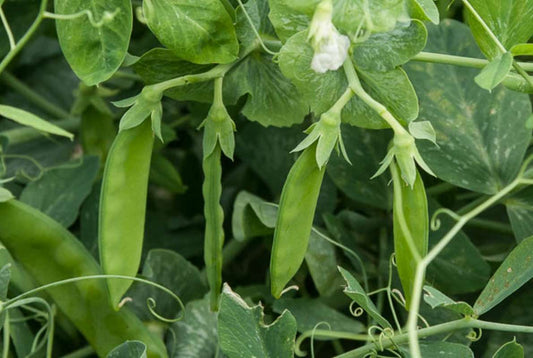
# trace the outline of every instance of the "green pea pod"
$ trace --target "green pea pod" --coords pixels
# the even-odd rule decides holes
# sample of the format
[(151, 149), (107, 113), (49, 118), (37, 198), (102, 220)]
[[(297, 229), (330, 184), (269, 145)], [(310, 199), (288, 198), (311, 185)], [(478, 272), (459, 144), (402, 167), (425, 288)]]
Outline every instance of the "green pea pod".
[[(99, 265), (76, 237), (54, 220), (34, 208), (15, 200), (0, 203), (0, 240), (13, 256), (26, 270), (38, 284), (42, 285), (75, 277), (101, 274)], [(85, 280), (79, 282), (55, 287), (47, 290), (59, 308), (75, 325), (93, 347), (99, 356), (104, 356), (115, 347), (127, 340), (142, 340), (149, 348), (149, 357), (167, 357), (163, 342), (153, 335), (134, 314), (124, 307), (118, 313), (111, 308), (105, 280)]]
[(221, 148), (218, 142), (210, 154), (204, 157), (203, 162), (203, 168), (205, 179), (203, 184), (204, 212), (206, 223), (204, 246), (204, 257), (208, 281), (210, 289), (210, 300), (211, 308), (214, 312), (218, 310), (218, 304), (222, 283), (222, 251), (224, 240), (224, 232), (223, 228), (224, 214), (220, 201), (222, 190), (221, 180), (222, 176), (221, 155)]
[(397, 164), (393, 162), (390, 167), (392, 175), (394, 189), (393, 210), (393, 223), (395, 254), (397, 268), (402, 286), (404, 291), (407, 307), (409, 307), (416, 271), (417, 263), (427, 254), (428, 248), (428, 240), (429, 226), (427, 198), (423, 182), (419, 173), (416, 170), (416, 178), (412, 187), (406, 184), (401, 177)]
[[(105, 273), (110, 274), (133, 276), (137, 274), (141, 258), (144, 230), (148, 182), (154, 137), (149, 120), (145, 120), (141, 125), (119, 132), (112, 145), (106, 163), (100, 199), (99, 218), (99, 248), (101, 264)], [(133, 282), (129, 281), (108, 280), (108, 285), (113, 306), (117, 309), (122, 297)]]
[(290, 170), (282, 191), (279, 210), (274, 235), (270, 265), (271, 281), (271, 292), (274, 297), (279, 298), (285, 286), (297, 272), (304, 259), (311, 231), (318, 198), (325, 170), (325, 166), (320, 169), (317, 164), (316, 157), (316, 143), (305, 149)]

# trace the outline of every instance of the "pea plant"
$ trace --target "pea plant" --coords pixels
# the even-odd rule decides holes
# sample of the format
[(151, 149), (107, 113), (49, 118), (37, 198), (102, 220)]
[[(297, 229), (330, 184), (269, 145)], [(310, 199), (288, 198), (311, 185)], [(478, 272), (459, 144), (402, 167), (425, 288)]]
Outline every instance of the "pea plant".
[(471, 357), (516, 358), (533, 356), (533, 237), (533, 116), (530, 96), (533, 92), (533, 0), (53, 0), (0, 0), (0, 320), (2, 357), (217, 357), (240, 358), (263, 357)]

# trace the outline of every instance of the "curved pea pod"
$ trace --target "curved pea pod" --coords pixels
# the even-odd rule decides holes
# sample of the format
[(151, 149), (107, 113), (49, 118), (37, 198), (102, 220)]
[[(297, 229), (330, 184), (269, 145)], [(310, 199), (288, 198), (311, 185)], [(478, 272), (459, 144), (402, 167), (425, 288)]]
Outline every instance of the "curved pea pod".
[(305, 149), (290, 170), (282, 191), (279, 210), (274, 235), (270, 265), (271, 283), (271, 292), (274, 297), (279, 298), (285, 286), (289, 282), (299, 269), (304, 259), (308, 244), (319, 194), (325, 170), (325, 166), (320, 169), (317, 164), (316, 157), (316, 143)]
[(398, 167), (396, 163), (392, 163), (390, 167), (394, 186), (393, 211), (393, 227), (396, 264), (402, 286), (404, 291), (407, 307), (409, 307), (410, 300), (418, 262), (427, 254), (428, 248), (429, 220), (428, 217), (428, 208), (427, 199), (424, 186), (420, 174), (416, 170), (416, 178), (412, 187), (406, 184), (400, 175)]
[[(0, 203), (0, 241), (38, 284), (42, 285), (75, 277), (101, 274), (99, 265), (76, 237), (54, 220), (37, 210), (16, 200)], [(48, 289), (47, 291), (62, 312), (69, 318), (85, 337), (95, 350), (99, 356), (104, 356), (115, 347), (127, 340), (141, 340), (148, 346), (148, 357), (167, 357), (166, 350), (162, 341), (149, 332), (140, 320), (125, 307), (118, 312), (112, 309), (105, 281), (101, 280), (85, 280)]]
[[(100, 198), (99, 219), (99, 243), (100, 261), (105, 274), (135, 276), (139, 268), (143, 244), (147, 191), (154, 137), (149, 120), (145, 120), (141, 125), (119, 132), (112, 145), (106, 163)], [(128, 281), (108, 280), (108, 284), (112, 305), (116, 308), (132, 282)]]
[(210, 301), (212, 311), (218, 311), (218, 304), (222, 283), (222, 266), (223, 258), (222, 251), (224, 240), (224, 232), (223, 228), (224, 214), (223, 209), (220, 204), (220, 200), (222, 192), (221, 177), (222, 179), (221, 152), (221, 148), (219, 143), (217, 143), (211, 153), (203, 158), (203, 168), (205, 179), (203, 184), (204, 210), (206, 225), (204, 243), (204, 258), (210, 291)]

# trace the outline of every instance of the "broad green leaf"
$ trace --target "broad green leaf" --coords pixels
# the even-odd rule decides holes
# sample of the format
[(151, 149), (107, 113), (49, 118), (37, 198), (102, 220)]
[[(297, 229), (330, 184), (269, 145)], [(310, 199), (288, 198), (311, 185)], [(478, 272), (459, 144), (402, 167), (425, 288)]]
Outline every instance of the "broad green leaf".
[(498, 349), (493, 356), (493, 358), (524, 358), (524, 350), (522, 346), (516, 342), (516, 338), (515, 340), (508, 342), (502, 346)]
[[(233, 233), (235, 238), (240, 241), (259, 236), (272, 235), (278, 213), (278, 205), (266, 202), (254, 195), (246, 192), (240, 192), (235, 201), (232, 222)], [(329, 242), (325, 236), (315, 228), (312, 228), (309, 240), (309, 244), (305, 256), (305, 260), (314, 283), (320, 295), (329, 296), (338, 290), (342, 282), (337, 272), (337, 263), (334, 246)]]
[(211, 358), (215, 356), (217, 349), (217, 316), (210, 309), (208, 296), (206, 298), (189, 302), (186, 307), (183, 319), (173, 324), (170, 329), (174, 332), (169, 339), (169, 356), (173, 358)]
[(417, 264), (426, 254), (428, 250), (428, 237), (429, 231), (428, 208), (427, 200), (423, 181), (419, 173), (416, 173), (416, 179), (412, 187), (405, 184), (400, 175), (398, 166), (394, 162), (391, 166), (392, 179), (394, 188), (393, 209), (393, 217), (394, 249), (397, 269), (403, 289), (407, 306), (409, 307), (416, 274)]
[(184, 184), (180, 174), (176, 167), (171, 161), (160, 154), (154, 154), (151, 159), (150, 174), (150, 182), (159, 186), (167, 190), (172, 193), (181, 194), (187, 190), (187, 186)]
[(146, 348), (145, 344), (139, 341), (128, 341), (113, 349), (107, 356), (107, 358), (147, 358)]
[(225, 283), (221, 300), (221, 305), (218, 317), (218, 334), (219, 344), (224, 354), (230, 358), (252, 357), (263, 358), (271, 357), (282, 358), (294, 357), (294, 343), (297, 327), (296, 320), (289, 311), (285, 311), (272, 323), (268, 325), (264, 323), (263, 308), (259, 305), (251, 307), (238, 295), (231, 290), (229, 286)]
[(47, 133), (53, 134), (66, 137), (72, 140), (74, 137), (74, 135), (66, 131), (43, 119), (38, 117), (31, 113), (14, 107), (4, 105), (0, 105), (0, 115), (18, 123), (24, 126), (28, 126), (42, 132)]
[[(472, 351), (468, 346), (460, 344), (448, 342), (434, 341), (436, 342), (420, 342), (420, 346), (421, 356), (425, 358), (441, 358), (445, 357), (454, 358), (474, 358), (474, 355)], [(408, 358), (412, 357), (407, 347), (401, 347), (401, 351), (404, 355), (404, 357)]]
[[(323, 74), (318, 74), (311, 69), (311, 63), (313, 55), (313, 51), (306, 39), (308, 35), (304, 32), (300, 32), (289, 39), (282, 49), (279, 58), (280, 67), (284, 75), (292, 81), (313, 112), (318, 116), (332, 107), (345, 91), (348, 85), (344, 71), (330, 71)], [(381, 102), (400, 120), (408, 122), (416, 118), (418, 113), (418, 102), (415, 91), (403, 70), (399, 68), (391, 71), (383, 72), (359, 71), (365, 87), (372, 96)], [(342, 115), (343, 122), (366, 128), (378, 129), (389, 127), (378, 114), (359, 99), (354, 97), (343, 110)]]
[(305, 257), (305, 261), (308, 267), (310, 274), (317, 289), (321, 296), (330, 296), (339, 291), (343, 281), (337, 270), (337, 260), (334, 245), (322, 237), (324, 235), (314, 228), (311, 233), (307, 250)]
[(45, 172), (41, 178), (28, 184), (23, 191), (20, 197), (21, 201), (41, 211), (54, 219), (60, 223), (65, 227), (69, 227), (75, 222), (82, 204), (91, 191), (93, 183), (99, 171), (99, 158), (92, 156), (88, 156), (83, 158), (82, 162), (78, 164), (68, 164)]
[[(243, 5), (256, 30), (262, 38), (275, 38), (275, 33), (271, 23), (268, 18), (269, 10), (268, 0), (249, 0)], [(237, 35), (242, 47), (247, 48), (254, 45), (257, 40), (257, 36), (253, 30), (242, 8), (239, 6), (236, 11), (236, 27)]]
[[(431, 122), (437, 134), (437, 146), (422, 141), (418, 145), (421, 155), (438, 177), (457, 186), (482, 193), (493, 194), (515, 178), (531, 138), (531, 132), (524, 129), (526, 120), (531, 114), (531, 106), (528, 96), (515, 93), (498, 86), (491, 94), (479, 88), (474, 80), (477, 70), (437, 64), (410, 63), (406, 67), (420, 98), (420, 118)], [(437, 26), (428, 26), (429, 36), (427, 51), (439, 53), (452, 53), (463, 56), (480, 58), (480, 54), (467, 27), (459, 22), (448, 20)]]
[[(145, 279), (158, 283), (174, 292), (181, 300), (184, 304), (190, 301), (201, 298), (207, 293), (208, 289), (205, 281), (197, 267), (192, 264), (179, 254), (171, 250), (159, 249), (154, 249), (149, 251), (144, 263), (142, 274)], [(168, 294), (154, 287), (140, 283), (135, 283), (127, 295), (134, 299), (131, 304), (137, 313), (148, 320), (153, 318), (147, 308), (146, 303), (148, 298), (153, 298), (157, 305), (156, 312), (164, 317), (173, 318), (177, 315), (180, 308), (179, 304)]]
[(371, 180), (372, 175), (378, 170), (379, 163), (386, 154), (391, 135), (388, 131), (372, 131), (358, 128), (353, 126), (343, 125), (341, 131), (348, 156), (354, 165), (350, 165), (340, 156), (333, 155), (328, 163), (327, 172), (329, 176), (338, 188), (352, 200), (382, 209), (390, 209), (392, 205), (392, 194), (388, 184), (389, 178), (385, 175), (383, 175)]
[[(229, 97), (238, 99), (243, 95), (247, 94), (248, 98), (242, 110), (243, 114), (250, 120), (265, 126), (287, 127), (303, 121), (308, 112), (308, 107), (297, 92), (296, 88), (281, 72), (279, 66), (275, 63), (270, 55), (257, 51), (247, 57), (234, 69), (226, 76), (224, 81)], [(273, 108), (281, 108), (284, 110), (273, 111)]]
[(11, 276), (11, 265), (9, 264), (5, 264), (0, 270), (0, 300), (4, 302), (7, 298), (8, 289)]
[(121, 65), (126, 55), (129, 43), (133, 20), (131, 0), (54, 0), (55, 10), (58, 14), (70, 15), (85, 11), (91, 11), (92, 17), (96, 24), (91, 24), (89, 17), (85, 15), (75, 19), (65, 20), (56, 20), (57, 33), (62, 50), (66, 58), (76, 75), (87, 85), (95, 85), (110, 78)]
[[(530, 38), (533, 34), (533, 22), (529, 20), (533, 17), (533, 2), (526, 0), (469, 0), (477, 13), (484, 21), (505, 48), (508, 50), (513, 46), (520, 43), (527, 43)], [(473, 34), (479, 46), (485, 54), (492, 60), (502, 53), (500, 50), (476, 18), (467, 10), (467, 19)]]
[(517, 242), (519, 242), (528, 237), (533, 236), (533, 188), (527, 188), (505, 200), (505, 203), (512, 228)]
[(438, 290), (430, 286), (424, 286), (424, 301), (432, 307), (430, 308), (442, 307), (456, 312), (466, 316), (471, 316), (475, 314), (473, 308), (467, 303), (462, 301), (458, 302), (455, 301)]
[(5, 202), (10, 200), (14, 198), (13, 194), (8, 190), (2, 187), (0, 187), (0, 202)]
[(518, 44), (513, 46), (510, 50), (513, 56), (532, 56), (533, 54), (533, 44), (529, 43), (525, 43), (523, 44)]
[[(327, 323), (327, 327), (333, 331), (349, 332), (354, 333), (362, 332), (365, 326), (360, 322), (334, 309), (317, 299), (303, 298), (293, 299), (295, 298), (283, 298), (274, 302), (273, 306), (273, 310), (277, 313), (281, 314), (285, 310), (289, 310), (296, 319), (299, 333), (313, 330), (320, 323)], [(326, 328), (325, 324), (322, 328)]]
[(344, 290), (344, 293), (353, 300), (370, 316), (380, 325), (384, 328), (390, 328), (392, 327), (388, 321), (380, 314), (377, 308), (364, 290), (356, 279), (346, 270), (341, 267), (338, 267), (339, 270), (347, 284)]
[[(427, 281), (431, 283), (436, 288), (449, 294), (463, 294), (477, 291), (482, 289), (485, 285), (490, 277), (491, 271), (489, 264), (485, 261), (477, 247), (472, 243), (467, 235), (461, 230), (439, 255), (430, 264), (427, 271)], [(437, 218), (440, 220), (440, 227), (437, 231), (430, 230), (429, 235), (429, 248), (434, 247), (451, 229), (455, 223), (453, 219), (445, 215), (441, 215)], [(441, 206), (431, 198), (428, 202), (430, 217)]]
[(492, 91), (495, 87), (503, 81), (509, 73), (512, 67), (513, 61), (513, 55), (509, 52), (504, 53), (504, 54), (496, 56), (475, 78), (476, 83), (482, 88)]
[(410, 123), (408, 128), (410, 133), (414, 138), (418, 139), (427, 140), (431, 142), (437, 146), (436, 139), (436, 135), (435, 131), (433, 127), (429, 121), (417, 121)]
[(221, 63), (228, 63), (237, 59), (239, 47), (235, 30), (232, 20), (222, 3), (218, 0), (143, 0), (143, 10), (148, 26), (162, 44), (171, 50), (179, 57), (187, 61), (200, 64)]
[[(283, 42), (287, 41), (290, 37), (299, 32), (307, 29), (312, 15), (312, 10), (306, 13), (291, 7), (291, 3), (295, 3), (295, 1), (285, 0), (269, 0), (270, 9), (269, 18), (273, 25), (276, 33)], [(318, 5), (318, 0), (311, 0), (305, 4), (306, 7)]]
[(392, 31), (373, 34), (364, 42), (356, 43), (353, 49), (352, 57), (357, 67), (365, 70), (384, 71), (389, 71), (406, 62), (425, 48), (427, 37), (427, 31), (423, 23), (417, 20), (414, 20), (408, 23), (399, 22)]
[(478, 315), (486, 313), (530, 280), (533, 276), (533, 267), (532, 263), (533, 249), (533, 236), (520, 242), (517, 247), (512, 250), (494, 274), (478, 298), (474, 306), (474, 309)]
[[(132, 67), (142, 78), (146, 84), (152, 84), (187, 75), (205, 72), (212, 68), (212, 65), (206, 65), (194, 64), (181, 59), (172, 51), (164, 48), (154, 48), (142, 55), (132, 66)], [(165, 95), (177, 100), (186, 101), (190, 100), (200, 102), (211, 103), (213, 96), (213, 86), (212, 82), (204, 82), (206, 83), (192, 84), (171, 89), (165, 91)], [(229, 102), (226, 96), (225, 101), (226, 104), (235, 104)]]
[(437, 6), (433, 0), (408, 0), (407, 3), (412, 17), (423, 20), (428, 20), (435, 24), (438, 24), (440, 20), (439, 11)]

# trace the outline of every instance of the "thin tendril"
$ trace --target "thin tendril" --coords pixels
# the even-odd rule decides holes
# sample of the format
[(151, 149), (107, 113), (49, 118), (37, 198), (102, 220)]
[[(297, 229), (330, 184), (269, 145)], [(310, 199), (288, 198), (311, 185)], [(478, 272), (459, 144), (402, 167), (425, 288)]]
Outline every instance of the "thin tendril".
[(354, 310), (353, 305), (357, 303), (356, 301), (352, 301), (349, 307), (350, 314), (355, 317), (359, 317), (364, 313), (364, 309), (361, 307), (356, 307)]
[(432, 231), (436, 231), (440, 229), (441, 225), (441, 221), (438, 215), (445, 214), (449, 216), (456, 221), (458, 221), (462, 218), (460, 216), (451, 210), (446, 208), (440, 208), (433, 213), (430, 223), (430, 226)]
[(360, 267), (362, 275), (363, 275), (363, 280), (365, 291), (368, 291), (368, 277), (362, 259), (352, 250), (344, 245), (333, 240), (327, 236), (321, 233), (320, 231), (313, 228), (313, 231), (321, 238), (327, 241), (333, 245), (338, 247), (344, 250), (349, 254), (354, 257), (354, 258), (358, 263)]
[(483, 331), (481, 328), (477, 328), (477, 332), (475, 328), (471, 330), (466, 337), (466, 338), (472, 342), (476, 342), (480, 340), (482, 337)]
[(14, 154), (0, 154), (0, 158), (2, 158), (2, 164), (4, 159), (21, 159), (26, 160), (32, 163), (38, 170), (38, 175), (36, 176), (31, 176), (25, 169), (21, 169), (19, 172), (23, 177), (31, 181), (35, 181), (40, 179), (43, 175), (46, 170), (46, 168), (41, 165), (38, 161), (31, 157), (30, 156)]
[(100, 21), (96, 21), (93, 14), (90, 10), (86, 9), (76, 13), (72, 14), (58, 14), (52, 13), (45, 11), (43, 15), (45, 19), (46, 18), (58, 20), (72, 20), (77, 19), (86, 15), (91, 25), (96, 28), (99, 28), (112, 21), (120, 11), (120, 8), (118, 8), (113, 12), (104, 11), (102, 17)]
[(6, 31), (10, 47), (10, 50), (13, 50), (16, 46), (16, 42), (12, 31), (6, 17), (4, 12), (1, 6), (0, 7), (0, 18), (4, 27), (5, 31)]
[(392, 267), (395, 263), (395, 256), (394, 252), (391, 256), (389, 260), (389, 272), (387, 288), (387, 301), (388, 299), (390, 309), (393, 316), (394, 321), (397, 328), (398, 332), (402, 333), (402, 329), (400, 324), (398, 318), (394, 305), (394, 303), (392, 300), (391, 287), (392, 289), (392, 275), (393, 271)]
[(280, 53), (276, 52), (275, 52), (267, 48), (263, 41), (250, 16), (244, 6), (241, 0), (237, 0), (238, 3), (244, 14), (256, 37), (264, 51), (271, 55), (276, 56)]
[[(157, 288), (165, 292), (178, 302), (181, 311), (181, 315), (173, 319), (168, 319), (164, 318), (163, 321), (168, 323), (171, 322), (176, 322), (182, 319), (184, 315), (185, 309), (184, 305), (180, 298), (173, 292), (169, 289), (157, 283), (143, 279), (135, 277), (120, 275), (105, 275), (93, 275), (77, 277), (63, 280), (47, 284), (23, 293), (2, 303), (0, 307), (0, 311), (17, 304), (21, 300), (36, 293), (52, 288), (64, 285), (87, 280), (102, 279), (114, 279), (129, 280), (143, 283)], [(153, 310), (155, 303), (153, 306), (149, 303), (148, 308), (151, 313), (159, 319), (163, 318)]]
[(330, 331), (331, 329), (331, 327), (329, 323), (327, 322), (319, 322), (313, 327), (312, 334), (310, 339), (311, 357), (314, 358), (315, 358), (314, 349), (314, 339), (315, 333), (318, 327), (323, 324), (327, 326)]

